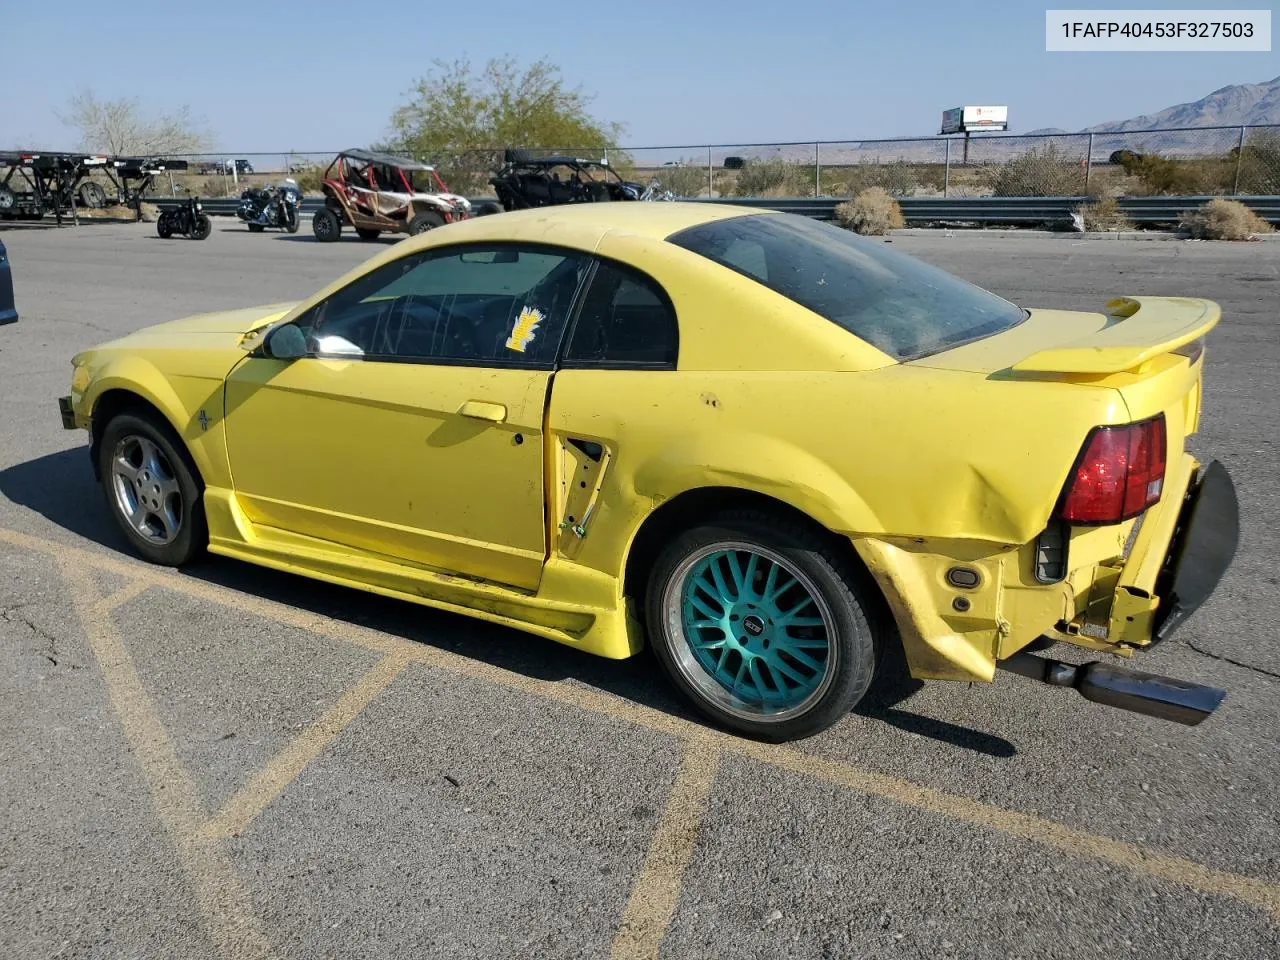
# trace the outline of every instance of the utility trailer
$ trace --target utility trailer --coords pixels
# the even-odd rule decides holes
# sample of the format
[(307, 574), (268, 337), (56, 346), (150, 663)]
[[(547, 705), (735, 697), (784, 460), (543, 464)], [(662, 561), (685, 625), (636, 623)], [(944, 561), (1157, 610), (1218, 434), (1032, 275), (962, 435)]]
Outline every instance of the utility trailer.
[(89, 176), (92, 167), (105, 162), (106, 158), (51, 152), (18, 151), (0, 153), (0, 217), (7, 219), (40, 219), (51, 213), (61, 221), (62, 216), (74, 214), (74, 193)]
[(187, 169), (187, 161), (137, 157), (120, 157), (44, 151), (0, 151), (0, 219), (39, 219), (52, 214), (60, 224), (64, 216), (75, 218), (77, 207), (100, 208), (107, 204), (107, 192), (100, 183), (90, 178), (96, 170), (102, 172), (114, 189), (117, 203), (133, 207), (140, 219), (140, 201), (153, 184), (156, 173)]

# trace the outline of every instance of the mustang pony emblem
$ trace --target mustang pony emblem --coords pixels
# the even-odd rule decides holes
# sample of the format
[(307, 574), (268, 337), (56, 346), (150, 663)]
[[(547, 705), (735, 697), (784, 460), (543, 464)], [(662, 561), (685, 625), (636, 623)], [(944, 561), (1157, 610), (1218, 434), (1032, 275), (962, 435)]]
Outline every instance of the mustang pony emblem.
[(525, 306), (521, 311), (505, 344), (508, 349), (518, 352), (524, 353), (528, 344), (535, 338), (535, 333), (544, 318), (544, 314), (536, 308)]

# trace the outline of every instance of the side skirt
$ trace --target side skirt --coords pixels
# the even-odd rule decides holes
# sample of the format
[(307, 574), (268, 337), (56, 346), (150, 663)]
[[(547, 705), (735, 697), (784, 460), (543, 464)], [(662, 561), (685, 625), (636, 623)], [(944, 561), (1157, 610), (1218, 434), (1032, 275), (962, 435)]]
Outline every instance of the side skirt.
[(596, 655), (620, 660), (637, 651), (632, 638), (634, 628), (621, 604), (608, 606), (579, 603), (546, 596), (548, 581), (559, 585), (558, 596), (599, 596), (599, 575), (592, 576), (573, 565), (560, 562), (544, 578), (544, 590), (534, 595), (500, 585), (454, 576), (338, 544), (252, 523), (245, 517), (229, 490), (206, 489), (204, 498), (210, 533), (209, 552), (270, 568), (496, 623), (559, 642)]

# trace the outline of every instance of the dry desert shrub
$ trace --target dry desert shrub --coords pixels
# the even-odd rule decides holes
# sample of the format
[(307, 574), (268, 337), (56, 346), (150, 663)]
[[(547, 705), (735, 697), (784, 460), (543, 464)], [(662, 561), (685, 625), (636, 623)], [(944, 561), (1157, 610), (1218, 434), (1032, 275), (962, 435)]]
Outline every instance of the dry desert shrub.
[(1042, 148), (1033, 147), (1018, 157), (989, 167), (982, 171), (985, 184), (996, 197), (1057, 197), (1078, 196), (1084, 191), (1085, 167), (1080, 158), (1061, 149), (1051, 141)]
[(1248, 240), (1259, 234), (1272, 232), (1272, 227), (1241, 202), (1222, 199), (1212, 199), (1197, 209), (1181, 212), (1179, 221), (1180, 227), (1190, 233), (1191, 237), (1198, 239), (1225, 240)]
[(1083, 219), (1085, 230), (1092, 232), (1107, 231), (1125, 231), (1133, 229), (1133, 225), (1123, 213), (1116, 198), (1112, 197), (1102, 197), (1093, 202), (1083, 204), (1077, 211)]
[(839, 204), (835, 209), (835, 220), (842, 226), (864, 235), (880, 236), (893, 229), (900, 229), (906, 225), (899, 203), (882, 187), (872, 187), (862, 191), (853, 199)]

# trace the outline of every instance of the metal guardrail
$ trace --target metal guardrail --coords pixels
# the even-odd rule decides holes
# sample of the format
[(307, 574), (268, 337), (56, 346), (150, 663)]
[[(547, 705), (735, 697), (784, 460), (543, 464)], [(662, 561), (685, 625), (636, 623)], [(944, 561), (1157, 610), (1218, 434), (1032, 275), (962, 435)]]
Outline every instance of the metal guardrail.
[[(1002, 197), (950, 198), (934, 197), (898, 197), (906, 221), (911, 224), (938, 222), (970, 222), (988, 225), (1021, 225), (1068, 222), (1073, 211), (1091, 199), (1087, 197), (1058, 197), (1046, 198)], [(1129, 220), (1138, 225), (1175, 224), (1182, 211), (1200, 206), (1214, 198), (1209, 196), (1154, 197), (1122, 197), (1118, 199), (1119, 208)], [(835, 206), (843, 201), (839, 198), (702, 198), (697, 201), (776, 210), (822, 220), (833, 220)], [(1231, 198), (1247, 205), (1261, 218), (1273, 224), (1280, 224), (1280, 196)], [(238, 198), (211, 198), (201, 200), (206, 212), (215, 216), (234, 216), (239, 203)], [(304, 198), (300, 207), (302, 214), (312, 214), (324, 204), (320, 198)], [(160, 198), (150, 201), (161, 207), (178, 205), (182, 199)], [(494, 198), (471, 198), (474, 205)]]
[[(1088, 197), (985, 197), (963, 198), (923, 197), (898, 197), (905, 221), (914, 224), (937, 222), (973, 222), (988, 225), (1019, 225), (1068, 222), (1072, 212), (1092, 199)], [(1177, 222), (1182, 211), (1198, 207), (1215, 198), (1210, 196), (1155, 197), (1121, 197), (1117, 201), (1121, 210), (1129, 220), (1138, 225), (1172, 224)], [(716, 198), (705, 202), (735, 204), (764, 209), (774, 209), (824, 220), (832, 220), (835, 206), (844, 201), (838, 198)], [(1280, 224), (1280, 196), (1233, 197), (1270, 223)]]
[[(1176, 197), (1153, 196), (1149, 197), (1123, 197), (1118, 199), (1119, 207), (1132, 222), (1139, 223), (1161, 223), (1176, 222), (1181, 211), (1197, 207), (1215, 198), (1210, 196)], [(1246, 205), (1261, 218), (1273, 224), (1280, 224), (1280, 196), (1236, 196), (1230, 198)]]

